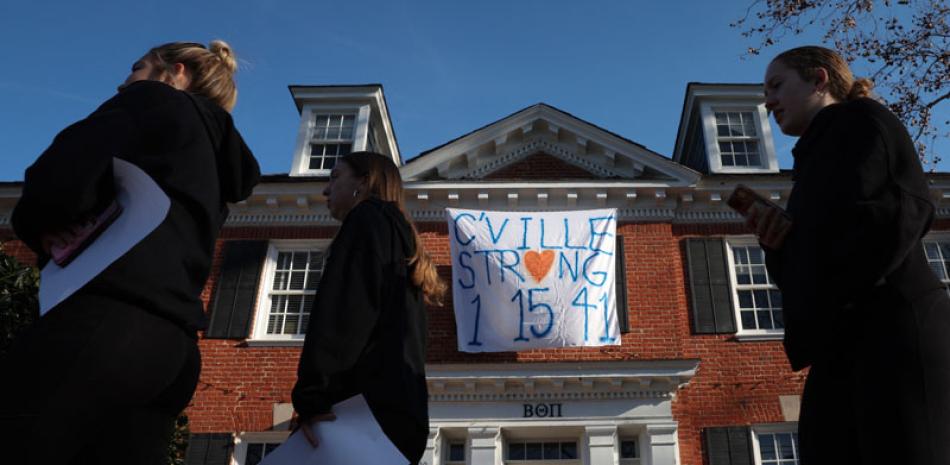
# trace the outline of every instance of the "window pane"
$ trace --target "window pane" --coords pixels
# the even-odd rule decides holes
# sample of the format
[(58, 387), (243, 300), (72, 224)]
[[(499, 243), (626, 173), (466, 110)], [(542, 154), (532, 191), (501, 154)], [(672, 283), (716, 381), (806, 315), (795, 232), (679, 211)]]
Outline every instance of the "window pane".
[(778, 444), (778, 454), (781, 459), (792, 459), (796, 458), (793, 450), (792, 443), (792, 439), (790, 434), (780, 434), (776, 436)]
[(749, 309), (754, 308), (752, 293), (751, 291), (738, 291), (737, 296), (738, 294), (739, 300), (739, 309)]
[(508, 460), (525, 460), (525, 447), (524, 443), (510, 443), (508, 446)]
[(555, 442), (544, 442), (543, 445), (543, 458), (548, 460), (560, 458), (560, 452), (559, 443)]
[(461, 462), (465, 460), (465, 451), (463, 443), (454, 443), (449, 445), (449, 454), (448, 461), (457, 461)]
[(300, 290), (304, 289), (304, 285), (306, 277), (306, 273), (303, 271), (295, 271), (291, 273), (291, 277), (288, 289), (293, 290)]
[(762, 434), (758, 435), (760, 451), (761, 460), (776, 460), (776, 456), (775, 449), (773, 441), (773, 436), (770, 434)]
[(283, 295), (272, 297), (271, 302), (271, 313), (284, 313), (286, 310), (287, 300), (287, 296)]
[(750, 259), (749, 248), (743, 247), (734, 247), (733, 250), (734, 260), (737, 265), (744, 264), (748, 264)]
[(744, 133), (745, 136), (753, 137), (756, 135), (755, 124), (754, 120), (751, 113), (744, 113), (743, 123)]
[(577, 446), (576, 442), (560, 442), (561, 456), (562, 459), (578, 459)]
[(286, 290), (289, 282), (289, 272), (284, 272), (279, 271), (275, 273), (274, 280), (272, 288), (274, 290)]
[(773, 325), (771, 319), (771, 311), (759, 311), (755, 313), (757, 313), (759, 329), (773, 329)]
[(323, 162), (322, 169), (331, 170), (335, 167), (336, 159), (336, 157), (330, 156), (325, 158), (324, 157)]
[(743, 329), (749, 330), (752, 329), (757, 329), (755, 315), (755, 311), (740, 311)]
[(267, 334), (279, 334), (282, 327), (283, 321), (283, 316), (276, 314), (271, 314), (268, 319)]
[(625, 440), (621, 441), (620, 458), (637, 458), (636, 442), (632, 440)]
[(543, 459), (542, 443), (525, 443), (525, 460), (539, 460)]
[(736, 283), (740, 285), (747, 285), (752, 284), (752, 277), (749, 268), (745, 266), (740, 266), (736, 268)]

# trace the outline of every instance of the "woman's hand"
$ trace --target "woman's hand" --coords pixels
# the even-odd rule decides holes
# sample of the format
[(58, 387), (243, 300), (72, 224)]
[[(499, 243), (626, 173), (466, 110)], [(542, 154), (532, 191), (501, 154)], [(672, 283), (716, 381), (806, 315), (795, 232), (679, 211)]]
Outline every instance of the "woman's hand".
[(754, 231), (759, 240), (762, 245), (770, 249), (776, 250), (781, 248), (792, 224), (790, 219), (779, 209), (774, 207), (764, 205), (760, 203), (754, 203), (747, 212), (746, 219), (746, 226), (750, 229)]
[(40, 239), (43, 250), (47, 255), (51, 255), (52, 247), (65, 248), (77, 241), (84, 231), (90, 227), (93, 220), (89, 219), (83, 222), (73, 224), (62, 230), (43, 234)]
[(330, 412), (328, 413), (316, 415), (306, 418), (297, 417), (296, 422), (296, 426), (293, 430), (301, 429), (308, 442), (316, 449), (319, 445), (319, 441), (313, 430), (313, 426), (318, 422), (329, 421), (333, 421), (337, 418), (334, 413)]

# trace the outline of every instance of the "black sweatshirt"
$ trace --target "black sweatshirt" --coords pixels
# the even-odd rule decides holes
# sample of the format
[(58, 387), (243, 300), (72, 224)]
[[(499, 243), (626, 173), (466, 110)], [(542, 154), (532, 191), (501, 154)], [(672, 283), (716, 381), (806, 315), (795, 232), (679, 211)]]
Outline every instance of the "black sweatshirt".
[(926, 181), (911, 138), (898, 118), (878, 102), (865, 98), (828, 106), (820, 111), (794, 147), (794, 184), (787, 209), (792, 218), (792, 227), (780, 250), (766, 250), (767, 269), (782, 291), (785, 327), (785, 350), (795, 371), (806, 367), (825, 354), (831, 340), (842, 336), (831, 333), (847, 319), (869, 310), (853, 308), (864, 297), (873, 294), (872, 290), (883, 285), (892, 286), (908, 301), (942, 286), (928, 266), (920, 240), (930, 227), (934, 212)]
[(362, 392), (384, 432), (414, 465), (421, 459), (428, 435), (428, 404), (425, 374), (426, 315), (421, 290), (411, 284), (407, 263), (415, 249), (414, 237), (410, 226), (395, 205), (373, 198), (360, 203), (349, 212), (331, 246), (315, 301), (298, 370), (298, 380), (292, 395), (295, 409), (304, 418), (330, 411), (332, 405)]
[(100, 210), (114, 199), (112, 168), (114, 157), (129, 161), (149, 174), (171, 200), (169, 212), (163, 222), (139, 243), (77, 292), (126, 302), (166, 318), (188, 330), (203, 329), (207, 325), (199, 296), (209, 273), (216, 238), (228, 215), (227, 203), (247, 199), (260, 176), (258, 164), (238, 132), (226, 110), (204, 98), (190, 95), (158, 81), (141, 81), (129, 85), (86, 118), (64, 129), (26, 172), (22, 194), (12, 216), (12, 224), (18, 237), (39, 255), (41, 264), (48, 259), (41, 247), (40, 236), (45, 233), (61, 230)]

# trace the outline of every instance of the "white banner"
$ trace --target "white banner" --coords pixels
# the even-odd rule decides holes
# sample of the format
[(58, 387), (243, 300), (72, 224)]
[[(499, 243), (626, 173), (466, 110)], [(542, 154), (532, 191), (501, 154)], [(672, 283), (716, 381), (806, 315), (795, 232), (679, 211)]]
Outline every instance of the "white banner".
[(616, 308), (615, 277), (616, 209), (550, 212), (496, 212), (476, 210), (446, 209), (452, 258), (453, 292), (459, 350), (466, 352), (518, 351), (528, 349), (553, 347), (619, 345), (620, 339)]

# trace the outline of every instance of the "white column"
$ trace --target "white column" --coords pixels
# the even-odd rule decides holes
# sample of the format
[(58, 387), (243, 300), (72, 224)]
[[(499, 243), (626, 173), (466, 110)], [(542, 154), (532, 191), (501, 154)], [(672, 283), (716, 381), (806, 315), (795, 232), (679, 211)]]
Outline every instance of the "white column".
[(468, 441), (470, 453), (469, 465), (492, 465), (501, 464), (500, 428), (494, 427), (477, 427), (468, 429)]
[(429, 434), (426, 445), (425, 451), (419, 465), (441, 465), (441, 457), (439, 444), (441, 439), (439, 434), (440, 430), (436, 427), (429, 427)]
[(645, 458), (649, 457), (647, 464), (652, 465), (675, 465), (679, 463), (678, 448), (678, 433), (676, 424), (662, 424), (658, 425), (648, 425), (646, 429), (647, 440), (641, 450)]
[(368, 133), (371, 109), (369, 105), (362, 105), (359, 110), (354, 122), (354, 142), (352, 147), (352, 151), (363, 151), (367, 150), (368, 142)]
[(618, 464), (618, 439), (616, 426), (589, 426), (584, 429), (588, 447), (589, 465), (614, 465)]

